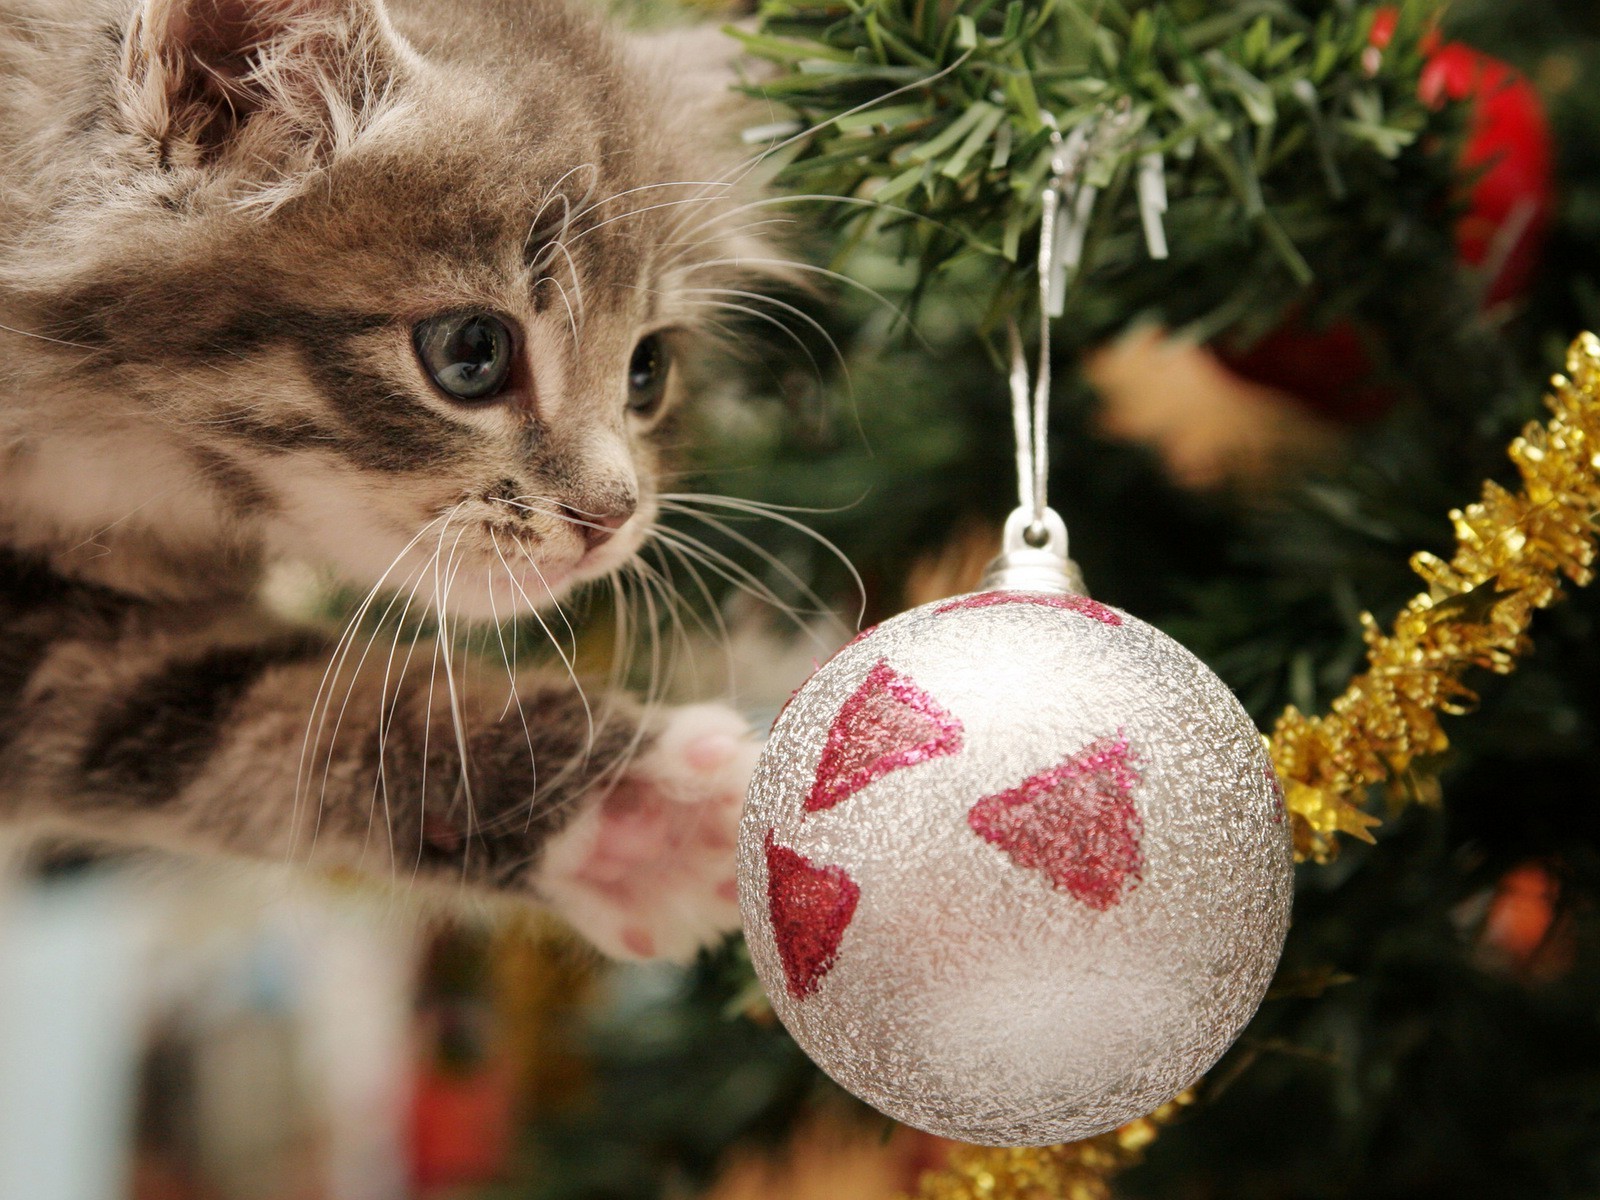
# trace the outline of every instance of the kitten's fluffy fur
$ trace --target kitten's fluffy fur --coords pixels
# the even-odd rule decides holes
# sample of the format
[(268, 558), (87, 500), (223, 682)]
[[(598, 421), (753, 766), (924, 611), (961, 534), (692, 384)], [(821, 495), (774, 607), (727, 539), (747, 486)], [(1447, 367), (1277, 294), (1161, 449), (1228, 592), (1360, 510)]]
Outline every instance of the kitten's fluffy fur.
[[(0, 792), (0, 815), (80, 834), (263, 857), (329, 860), (547, 900), (610, 953), (683, 955), (734, 922), (729, 835), (754, 750), (732, 713), (708, 706), (645, 716), (613, 697), (595, 729), (569, 682), (548, 677), (479, 680), (457, 660), (447, 686), (430, 647), (329, 671), (331, 639), (268, 627), (253, 602), (262, 565), (280, 556), (320, 561), (361, 591), (381, 585), (466, 618), (508, 617), (614, 570), (638, 548), (654, 515), (660, 419), (627, 408), (629, 356), (647, 333), (684, 338), (743, 252), (729, 230), (728, 166), (704, 155), (706, 108), (564, 0), (0, 0)], [(490, 404), (458, 404), (433, 387), (419, 365), (410, 331), (430, 315), (500, 313), (519, 333), (513, 388)]]

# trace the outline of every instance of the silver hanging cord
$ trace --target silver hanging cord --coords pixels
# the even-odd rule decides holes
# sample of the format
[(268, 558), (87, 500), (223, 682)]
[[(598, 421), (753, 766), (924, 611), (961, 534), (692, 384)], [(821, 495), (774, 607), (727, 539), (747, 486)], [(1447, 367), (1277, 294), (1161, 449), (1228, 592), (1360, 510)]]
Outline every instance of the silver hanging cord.
[(1008, 318), (1007, 327), (1011, 361), (1010, 379), (1019, 486), (1019, 506), (1029, 514), (1027, 530), (1029, 543), (1042, 548), (1048, 540), (1045, 521), (1048, 508), (1048, 410), (1051, 386), (1050, 357), (1051, 316), (1058, 313), (1066, 279), (1059, 277), (1062, 208), (1088, 140), (1080, 126), (1071, 142), (1064, 138), (1049, 117), (1051, 146), (1051, 176), (1043, 194), (1037, 269), (1039, 321), (1037, 362), (1031, 382), (1022, 338), (1015, 318)]
[[(1048, 445), (1048, 406), (1050, 391), (1050, 325), (1052, 315), (1059, 311), (1058, 285), (1055, 279), (1060, 208), (1066, 194), (1070, 164), (1064, 140), (1052, 121), (1051, 135), (1052, 153), (1050, 182), (1043, 195), (1038, 270), (1039, 304), (1039, 355), (1034, 384), (1032, 432), (1033, 483), (1030, 529), (1038, 540), (1047, 507)], [(1064, 292), (1064, 279), (1059, 287)]]
[(1038, 493), (1038, 474), (1031, 415), (1030, 383), (1029, 368), (1020, 331), (1014, 318), (1007, 318), (1007, 327), (1011, 364), (1009, 376), (1018, 486), (1019, 508), (1028, 514), (1031, 524), (1041, 521), (1046, 502)]
[(1063, 520), (1048, 505), (1048, 409), (1050, 393), (1050, 328), (1052, 314), (1058, 311), (1066, 274), (1061, 270), (1062, 208), (1088, 137), (1064, 139), (1051, 120), (1051, 177), (1043, 193), (1038, 264), (1039, 312), (1039, 346), (1037, 363), (1031, 377), (1024, 344), (1016, 319), (1007, 318), (1007, 331), (1011, 364), (1009, 374), (1016, 453), (1019, 505), (1006, 523), (1001, 556), (991, 563), (982, 585), (988, 590), (1030, 590), (1052, 592), (1083, 592), (1081, 576), (1067, 557), (1067, 535)]

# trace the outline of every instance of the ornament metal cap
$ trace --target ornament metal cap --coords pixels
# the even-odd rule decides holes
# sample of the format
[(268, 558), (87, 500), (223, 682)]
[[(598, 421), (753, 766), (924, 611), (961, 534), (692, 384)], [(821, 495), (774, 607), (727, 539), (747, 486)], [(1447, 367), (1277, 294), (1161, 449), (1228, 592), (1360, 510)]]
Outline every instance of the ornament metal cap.
[(987, 566), (980, 585), (981, 591), (1024, 591), (1057, 594), (1087, 595), (1081, 572), (1067, 554), (1068, 538), (1064, 521), (1053, 508), (1046, 507), (1037, 522), (1026, 508), (1018, 508), (1009, 515), (1004, 528), (1001, 553)]

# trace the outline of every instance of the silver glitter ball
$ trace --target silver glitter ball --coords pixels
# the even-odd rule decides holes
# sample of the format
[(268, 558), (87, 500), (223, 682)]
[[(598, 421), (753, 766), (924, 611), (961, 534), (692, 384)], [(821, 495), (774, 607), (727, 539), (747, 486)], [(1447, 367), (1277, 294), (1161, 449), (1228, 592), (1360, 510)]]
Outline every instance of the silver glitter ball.
[(1291, 904), (1291, 840), (1280, 788), (1258, 733), (1228, 688), (1185, 648), (1145, 622), (1080, 596), (997, 591), (913, 609), (860, 637), (819, 670), (782, 712), (757, 769), (740, 827), (739, 890), (749, 951), (776, 1013), (801, 1046), (840, 1084), (898, 1121), (951, 1138), (988, 1145), (1040, 1145), (1086, 1138), (1152, 1111), (1196, 1080), (1232, 1042), (1260, 1003), (1281, 951)]

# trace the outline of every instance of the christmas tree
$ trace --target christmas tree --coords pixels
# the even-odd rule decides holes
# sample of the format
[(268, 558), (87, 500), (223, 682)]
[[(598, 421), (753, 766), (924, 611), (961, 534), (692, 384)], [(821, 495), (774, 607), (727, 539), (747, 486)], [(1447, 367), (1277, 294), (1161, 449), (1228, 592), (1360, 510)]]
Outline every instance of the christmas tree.
[[(784, 119), (762, 131), (785, 201), (752, 212), (799, 221), (803, 254), (844, 282), (753, 310), (752, 329), (779, 321), (797, 346), (787, 367), (749, 372), (758, 400), (699, 431), (704, 489), (779, 509), (786, 521), (683, 520), (707, 546), (699, 620), (712, 627), (741, 590), (782, 602), (806, 626), (815, 596), (849, 611), (850, 576), (790, 519), (824, 534), (862, 572), (868, 620), (968, 587), (1010, 506), (1011, 448), (1003, 365), (1007, 320), (1033, 321), (1041, 200), (1055, 157), (1071, 158), (1064, 236), (1054, 257), (1066, 287), (1053, 341), (1053, 497), (1094, 595), (1165, 628), (1230, 683), (1287, 762), (1311, 754), (1296, 715), (1388, 703), (1407, 720), (1406, 739), (1360, 742), (1373, 767), (1318, 822), (1299, 809), (1295, 920), (1272, 993), (1238, 1043), (1180, 1108), (1074, 1152), (966, 1156), (922, 1183), (928, 1196), (1328, 1197), (1592, 1196), (1600, 1192), (1599, 823), (1585, 799), (1600, 766), (1600, 595), (1581, 589), (1595, 516), (1579, 479), (1513, 511), (1499, 492), (1454, 525), (1447, 513), (1522, 480), (1505, 447), (1532, 420), (1570, 339), (1600, 325), (1600, 13), (1565, 0), (1379, 5), (1290, 0), (1053, 1), (767, 0), (745, 47), (770, 66), (749, 84)], [(542, 1109), (527, 1134), (534, 1179), (505, 1196), (629, 1198), (692, 1194), (740, 1147), (784, 1143), (820, 1108), (876, 1130), (884, 1120), (843, 1100), (768, 1019), (738, 945), (705, 959), (676, 985), (573, 1025), (587, 1066), (577, 1099)], [(1528, 554), (1568, 584), (1563, 601), (1540, 614), (1500, 569), (1450, 574), (1459, 533), (1472, 549), (1525, 531), (1559, 508), (1571, 545), (1542, 523)], [(1440, 722), (1409, 708), (1390, 684), (1437, 647), (1441, 620), (1464, 639), (1435, 696)], [(1536, 438), (1518, 453), (1525, 474), (1544, 453)], [(1425, 618), (1406, 602), (1434, 588)]]

